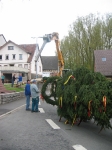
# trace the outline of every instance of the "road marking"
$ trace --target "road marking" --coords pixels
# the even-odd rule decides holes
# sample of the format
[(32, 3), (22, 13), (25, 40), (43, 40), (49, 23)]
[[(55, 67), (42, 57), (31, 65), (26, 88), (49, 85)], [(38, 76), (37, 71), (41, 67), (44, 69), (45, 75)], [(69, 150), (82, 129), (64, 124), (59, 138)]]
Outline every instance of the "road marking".
[(21, 106), (14, 109), (4, 114), (0, 115), (0, 119), (1, 118), (9, 114), (10, 114), (15, 111), (20, 109), (26, 105), (26, 104), (22, 105)]
[(60, 129), (60, 127), (55, 124), (51, 119), (46, 119), (46, 121), (50, 124), (53, 129)]
[(73, 148), (76, 150), (88, 150), (85, 148), (81, 145), (73, 145)]
[(45, 113), (45, 110), (44, 112), (43, 108), (38, 108), (41, 113)]

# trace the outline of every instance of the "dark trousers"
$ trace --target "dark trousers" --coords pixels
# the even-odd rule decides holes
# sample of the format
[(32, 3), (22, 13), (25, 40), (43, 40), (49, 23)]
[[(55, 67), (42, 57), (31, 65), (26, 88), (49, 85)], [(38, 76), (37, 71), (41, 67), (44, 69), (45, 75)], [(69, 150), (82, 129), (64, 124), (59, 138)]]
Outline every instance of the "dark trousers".
[(28, 110), (30, 105), (30, 95), (26, 95), (26, 110)]
[(35, 98), (32, 98), (32, 111), (33, 111), (37, 112), (38, 110), (39, 98), (39, 96)]
[(2, 83), (4, 84), (4, 79), (2, 79)]
[(13, 87), (14, 83), (13, 79), (12, 82), (11, 86)]

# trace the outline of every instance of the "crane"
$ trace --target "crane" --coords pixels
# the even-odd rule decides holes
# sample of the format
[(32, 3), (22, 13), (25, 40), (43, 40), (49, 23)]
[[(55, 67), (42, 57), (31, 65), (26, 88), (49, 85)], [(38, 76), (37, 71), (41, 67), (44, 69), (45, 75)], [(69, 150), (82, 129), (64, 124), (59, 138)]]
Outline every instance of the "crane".
[(47, 43), (52, 41), (53, 39), (55, 42), (56, 47), (58, 58), (58, 76), (62, 76), (62, 72), (64, 69), (64, 60), (62, 55), (62, 51), (60, 49), (59, 34), (56, 32), (51, 33), (53, 34), (45, 34), (45, 36), (39, 38), (43, 38), (43, 43), (36, 57), (36, 60), (35, 61), (37, 62), (41, 53), (43, 49)]

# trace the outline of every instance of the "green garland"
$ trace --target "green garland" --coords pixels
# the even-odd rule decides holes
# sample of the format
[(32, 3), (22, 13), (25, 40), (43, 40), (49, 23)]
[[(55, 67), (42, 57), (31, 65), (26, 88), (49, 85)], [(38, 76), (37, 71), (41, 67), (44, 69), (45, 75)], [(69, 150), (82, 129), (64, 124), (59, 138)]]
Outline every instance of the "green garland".
[[(58, 76), (54, 77), (49, 77), (43, 85), (41, 90), (41, 94), (44, 100), (48, 103), (52, 105), (58, 105), (58, 100), (56, 96), (56, 92), (57, 82), (58, 81), (60, 77), (56, 77)], [(48, 87), (50, 87), (50, 94), (48, 94)]]
[[(101, 126), (101, 129), (106, 128), (112, 128), (111, 123), (110, 125), (110, 120), (112, 116), (112, 85), (104, 76), (99, 73), (94, 73), (88, 70), (87, 68), (81, 67), (71, 72), (71, 71), (66, 74), (63, 78), (59, 77), (51, 77), (48, 79), (46, 81), (43, 85), (41, 92), (42, 95), (46, 102), (52, 105), (57, 105), (58, 107), (57, 112), (60, 117), (60, 121), (63, 116), (69, 123), (74, 124), (79, 120), (78, 126), (83, 120), (89, 120), (93, 118), (97, 125)], [(48, 92), (48, 88), (50, 84), (50, 95)], [(104, 98), (105, 96), (105, 100), (104, 102)]]

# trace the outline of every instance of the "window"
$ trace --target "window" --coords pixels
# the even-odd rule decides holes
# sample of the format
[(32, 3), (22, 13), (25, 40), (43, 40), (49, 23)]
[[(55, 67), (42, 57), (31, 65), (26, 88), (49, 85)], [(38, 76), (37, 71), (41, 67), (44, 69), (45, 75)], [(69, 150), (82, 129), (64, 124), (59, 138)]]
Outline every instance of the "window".
[(14, 54), (12, 54), (12, 59), (15, 59), (16, 57), (16, 55)]
[(14, 46), (8, 46), (8, 50), (14, 50)]
[(22, 67), (22, 64), (18, 64), (18, 67)]
[(24, 68), (28, 69), (28, 64), (24, 64)]
[(19, 60), (22, 60), (22, 54), (19, 54)]
[(14, 66), (14, 64), (9, 64), (9, 66)]
[(9, 55), (7, 55), (9, 54), (5, 55), (5, 60), (9, 60)]
[(22, 77), (25, 77), (25, 73), (22, 73)]
[(102, 61), (106, 61), (106, 58), (102, 58)]
[(2, 55), (0, 55), (0, 60), (2, 60)]

